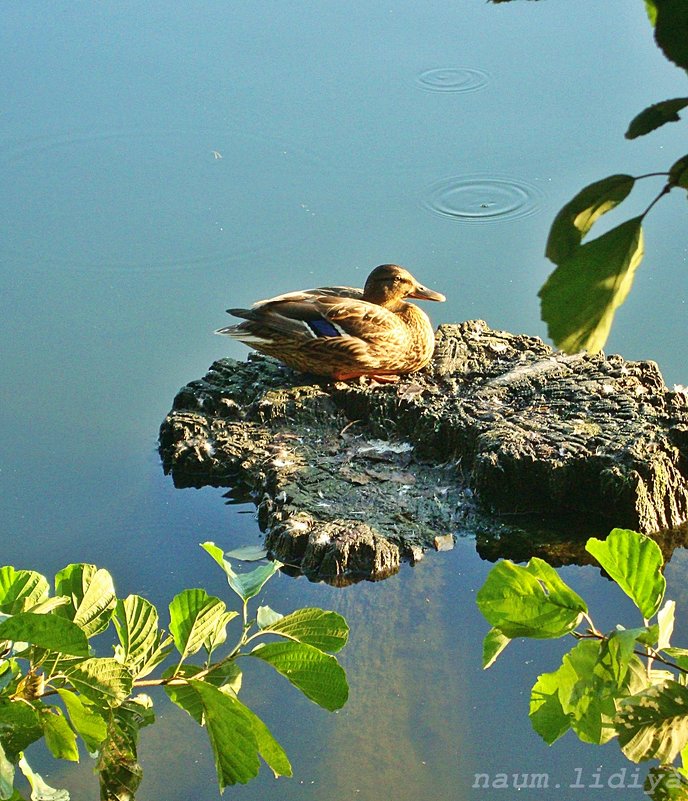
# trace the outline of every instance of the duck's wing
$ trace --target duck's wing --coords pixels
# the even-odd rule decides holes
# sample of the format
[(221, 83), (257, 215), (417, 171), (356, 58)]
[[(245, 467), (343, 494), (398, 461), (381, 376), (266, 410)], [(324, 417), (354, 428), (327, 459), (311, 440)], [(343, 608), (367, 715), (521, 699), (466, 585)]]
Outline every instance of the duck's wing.
[[(366, 342), (387, 339), (395, 333), (404, 332), (404, 328), (397, 316), (381, 306), (364, 301), (357, 297), (345, 297), (333, 292), (343, 288), (332, 288), (333, 295), (321, 294), (319, 290), (289, 293), (254, 305), (251, 309), (228, 309), (228, 312), (249, 322), (239, 327), (265, 337), (276, 334), (295, 336), (308, 339), (335, 338), (356, 339)], [(222, 334), (236, 329), (221, 329)]]
[(310, 289), (294, 291), (270, 298), (257, 301), (252, 305), (252, 310), (269, 304), (280, 303), (286, 301), (310, 301), (320, 296), (331, 297), (337, 297), (353, 299), (363, 299), (363, 289), (353, 287), (341, 286), (334, 286), (330, 287), (319, 287)]

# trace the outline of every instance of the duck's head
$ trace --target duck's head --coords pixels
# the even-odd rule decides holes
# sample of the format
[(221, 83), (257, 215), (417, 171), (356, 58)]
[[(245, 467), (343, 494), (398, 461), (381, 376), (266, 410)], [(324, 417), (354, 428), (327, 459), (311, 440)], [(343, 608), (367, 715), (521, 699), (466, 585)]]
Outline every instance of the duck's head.
[(422, 285), (405, 269), (395, 264), (383, 264), (374, 269), (366, 281), (364, 289), (364, 300), (392, 309), (408, 298), (412, 298), (442, 302), (446, 300), (445, 296)]

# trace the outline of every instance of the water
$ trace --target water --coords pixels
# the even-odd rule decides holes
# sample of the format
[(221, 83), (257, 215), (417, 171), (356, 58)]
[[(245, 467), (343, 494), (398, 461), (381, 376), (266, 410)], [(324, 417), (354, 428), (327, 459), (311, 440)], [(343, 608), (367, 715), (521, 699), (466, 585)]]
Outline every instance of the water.
[[(3, 342), (2, 431), (3, 562), (52, 573), (70, 561), (93, 561), (113, 572), (119, 593), (141, 592), (163, 608), (178, 590), (197, 585), (224, 594), (223, 580), (197, 543), (209, 538), (227, 547), (259, 540), (249, 506), (228, 506), (220, 489), (176, 491), (161, 473), (155, 449), (157, 429), (177, 389), (222, 355), (243, 357), (245, 350), (210, 332), (226, 322), (225, 308), (300, 286), (361, 282), (375, 264), (397, 260), (449, 299), (430, 310), (436, 323), (480, 317), (496, 327), (545, 336), (535, 294), (552, 267), (542, 256), (549, 224), (557, 210), (584, 184), (614, 172), (640, 174), (666, 168), (685, 151), (685, 126), (671, 125), (632, 143), (622, 137), (630, 118), (653, 101), (685, 94), (685, 77), (654, 48), (641, 1), (517, 3), (494, 6), (471, 1), (362, 3), (341, 5), (188, 3), (183, 9), (160, 3), (7, 3), (2, 10), (0, 61), (3, 107), (0, 119), (0, 295)], [(575, 769), (604, 778), (626, 766), (615, 745), (588, 749), (570, 738), (549, 750), (529, 728), (527, 697), (537, 673), (557, 667), (563, 644), (515, 643), (491, 671), (480, 671), (480, 642), (486, 628), (473, 603), (487, 570), (468, 539), (385, 582), (340, 590), (282, 577), (270, 583), (264, 599), (283, 612), (308, 604), (340, 609), (352, 623), (352, 642), (342, 655), (352, 688), (351, 702), (336, 716), (320, 711), (259, 665), (246, 680), (246, 699), (268, 721), (292, 758), (296, 778), (275, 784), (269, 775), (232, 793), (243, 799), (377, 798), (488, 799), (495, 791), (472, 789), (474, 773), (548, 772), (560, 799), (578, 798)], [(647, 255), (629, 300), (618, 314), (608, 350), (658, 361), (668, 383), (687, 383), (684, 344), (688, 274), (686, 269), (685, 197), (667, 198), (647, 221)], [(185, 716), (161, 702), (161, 722), (143, 732), (141, 749), (145, 775), (139, 799), (217, 799), (210, 749)], [(610, 626), (630, 609), (593, 568), (562, 571)], [(52, 781), (70, 786), (76, 799), (95, 795), (89, 760), (76, 770), (40, 763)], [(668, 569), (672, 598), (682, 593), (685, 556), (679, 552)], [(645, 206), (659, 187), (636, 188), (626, 218)], [(612, 797), (614, 791), (595, 788), (594, 798)]]

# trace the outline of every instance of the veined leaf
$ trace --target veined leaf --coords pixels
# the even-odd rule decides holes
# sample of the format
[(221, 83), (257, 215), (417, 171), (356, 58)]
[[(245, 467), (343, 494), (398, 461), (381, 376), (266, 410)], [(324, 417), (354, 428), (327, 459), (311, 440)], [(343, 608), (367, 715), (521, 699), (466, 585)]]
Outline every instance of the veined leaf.
[(485, 637), (483, 643), (482, 665), (483, 669), (487, 669), (493, 665), (498, 657), (511, 641), (511, 639), (505, 635), (498, 629), (492, 628)]
[(252, 719), (246, 713), (244, 705), (230, 695), (225, 694), (206, 682), (191, 679), (189, 684), (199, 696), (203, 707), (203, 715), (214, 756), (219, 786), (221, 791), (227, 786), (239, 783), (245, 783), (256, 776), (259, 769), (258, 746)]
[(642, 217), (636, 217), (579, 247), (560, 263), (540, 290), (542, 319), (547, 323), (549, 334), (559, 348), (570, 354), (584, 350), (594, 354), (604, 346), (617, 308), (624, 302), (632, 285), (635, 273), (643, 257)]
[(668, 681), (662, 686), (653, 686), (641, 693), (630, 698), (623, 704), (618, 716), (617, 723), (620, 745), (625, 755), (634, 762), (656, 759), (663, 763), (671, 763), (688, 742), (688, 688), (675, 681)]
[(162, 639), (162, 634), (158, 627), (158, 614), (155, 606), (145, 599), (137, 595), (130, 595), (126, 599), (118, 601), (113, 619), (120, 643), (120, 647), (116, 649), (115, 658), (129, 669), (135, 679), (149, 674), (163, 660), (171, 650), (172, 638)]
[(88, 644), (84, 632), (71, 621), (53, 614), (38, 614), (30, 612), (21, 612), (0, 623), (0, 640), (10, 640), (27, 642), (40, 647), (79, 657), (88, 657)]
[(76, 731), (82, 738), (89, 752), (93, 753), (97, 751), (107, 736), (107, 723), (104, 717), (92, 707), (86, 704), (80, 696), (69, 690), (62, 688), (57, 691), (65, 706), (72, 725)]
[(555, 218), (551, 227), (546, 247), (546, 257), (556, 264), (560, 264), (571, 256), (580, 245), (582, 240), (601, 216), (614, 208), (626, 198), (632, 189), (636, 179), (629, 175), (620, 174), (610, 176), (587, 186), (562, 208)]
[(105, 630), (108, 625), (117, 601), (111, 575), (105, 569), (98, 569), (92, 564), (77, 563), (69, 565), (55, 575), (56, 594), (66, 596), (72, 600), (69, 604), (58, 609), (57, 613), (71, 619), (86, 633), (87, 637), (91, 637)]
[(560, 580), (555, 571), (539, 559), (533, 558), (526, 568), (518, 566), (508, 560), (502, 561), (492, 568), (476, 597), (478, 607), (489, 623), (507, 637), (553, 638), (562, 636), (575, 628), (583, 612), (588, 612), (583, 600)]
[(47, 579), (39, 573), (28, 570), (17, 570), (11, 566), (2, 566), (0, 570), (0, 612), (7, 614), (14, 614), (25, 611), (48, 597), (49, 593), (49, 585)]
[(169, 605), (170, 617), (170, 631), (174, 638), (176, 648), (183, 658), (199, 651), (206, 641), (213, 636), (216, 631), (218, 624), (225, 614), (225, 603), (216, 597), (208, 595), (204, 589), (185, 589), (176, 596)]
[[(200, 697), (188, 683), (180, 684), (165, 684), (164, 689), (170, 699), (178, 706), (189, 714), (199, 725), (203, 725), (203, 708)], [(203, 680), (219, 689), (223, 692), (236, 695), (241, 688), (242, 673), (236, 662), (232, 661), (221, 663), (220, 667), (207, 674)], [(189, 679), (195, 677), (203, 668), (197, 665), (184, 664), (179, 669), (169, 668), (163, 675), (164, 679), (172, 677)]]
[(337, 613), (316, 608), (303, 608), (261, 627), (267, 633), (274, 633), (312, 646), (326, 652), (336, 652), (342, 649), (348, 640), (349, 628), (344, 618)]
[(79, 755), (76, 740), (76, 735), (65, 718), (60, 707), (45, 707), (41, 710), (40, 719), (42, 725), (46, 743), (53, 756), (57, 759), (64, 759), (70, 761), (79, 762)]
[(654, 104), (640, 112), (631, 122), (625, 135), (627, 139), (634, 139), (650, 132), (669, 122), (680, 122), (679, 112), (688, 105), (688, 98), (675, 98)]
[(245, 573), (239, 573), (235, 572), (229, 561), (224, 558), (224, 552), (212, 542), (205, 542), (200, 545), (224, 570), (230, 587), (245, 602), (257, 595), (270, 577), (282, 567), (282, 562), (274, 561)]
[(113, 658), (92, 658), (83, 661), (68, 671), (67, 676), (69, 681), (84, 697), (100, 706), (118, 707), (131, 693), (133, 680), (130, 672), (121, 664)]
[(593, 555), (608, 574), (633, 601), (640, 610), (645, 619), (651, 618), (658, 610), (662, 602), (666, 587), (666, 582), (662, 573), (663, 559), (660, 548), (651, 538), (633, 531), (617, 528), (612, 530), (604, 541), (591, 537), (586, 544), (586, 550)]
[(346, 703), (348, 696), (348, 687), (345, 673), (334, 656), (325, 653), (319, 649), (305, 643), (287, 641), (258, 645), (248, 656), (259, 658), (268, 663), (299, 689), (312, 701), (330, 711), (338, 710)]

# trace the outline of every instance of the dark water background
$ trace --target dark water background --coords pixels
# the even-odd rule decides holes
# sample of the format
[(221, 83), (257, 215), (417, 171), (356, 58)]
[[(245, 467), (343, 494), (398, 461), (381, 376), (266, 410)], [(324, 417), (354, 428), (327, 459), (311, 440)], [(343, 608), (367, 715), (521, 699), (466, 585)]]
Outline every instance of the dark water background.
[[(685, 152), (685, 125), (671, 125), (632, 143), (622, 137), (631, 118), (651, 102), (685, 94), (685, 76), (654, 47), (641, 0), (577, 0), (489, 5), (481, 1), (269, 3), (154, 2), (6, 2), (0, 10), (0, 293), (2, 337), (1, 430), (2, 562), (51, 574), (71, 561), (91, 561), (112, 571), (120, 596), (137, 591), (163, 608), (181, 588), (199, 586), (226, 596), (224, 580), (196, 543), (210, 538), (226, 548), (259, 540), (251, 506), (227, 506), (219, 489), (176, 491), (161, 472), (156, 450), (157, 430), (179, 386), (202, 375), (213, 359), (245, 351), (210, 332), (227, 321), (223, 309), (288, 289), (331, 283), (359, 284), (377, 263), (397, 260), (449, 300), (430, 309), (436, 323), (481, 317), (495, 327), (545, 336), (535, 294), (551, 268), (542, 255), (549, 224), (557, 210), (584, 184), (617, 171), (638, 174), (664, 169)], [(339, 590), (281, 576), (270, 583), (262, 598), (281, 612), (312, 604), (342, 610), (352, 626), (351, 644), (342, 655), (352, 689), (350, 703), (335, 716), (316, 708), (263, 665), (249, 666), (244, 697), (267, 721), (292, 758), (296, 777), (275, 783), (267, 771), (255, 783), (226, 793), (238, 799), (510, 799), (518, 791), (472, 790), (474, 773), (549, 773), (549, 791), (530, 791), (529, 798), (618, 798), (618, 791), (596, 787), (625, 766), (626, 798), (643, 797), (616, 746), (588, 748), (569, 737), (549, 750), (532, 731), (527, 717), (529, 690), (539, 672), (556, 669), (564, 643), (516, 643), (487, 674), (480, 670), (481, 639), (486, 630), (473, 601), (488, 569), (468, 539), (385, 582)], [(658, 361), (668, 383), (686, 383), (686, 196), (664, 199), (647, 222), (647, 253), (630, 299), (620, 312), (607, 350)], [(141, 752), (145, 775), (139, 800), (218, 798), (210, 749), (187, 716), (161, 701), (158, 724), (142, 732)], [(629, 604), (592, 568), (568, 568), (562, 576), (587, 598), (600, 627), (632, 622)], [(88, 758), (77, 769), (34, 757), (50, 782), (69, 786), (76, 800), (98, 795)], [(671, 596), (686, 610), (685, 552), (677, 552), (667, 570)], [(617, 223), (644, 208), (660, 185), (641, 188)]]

